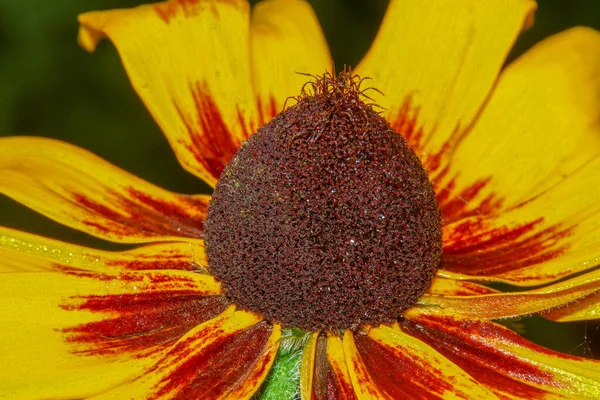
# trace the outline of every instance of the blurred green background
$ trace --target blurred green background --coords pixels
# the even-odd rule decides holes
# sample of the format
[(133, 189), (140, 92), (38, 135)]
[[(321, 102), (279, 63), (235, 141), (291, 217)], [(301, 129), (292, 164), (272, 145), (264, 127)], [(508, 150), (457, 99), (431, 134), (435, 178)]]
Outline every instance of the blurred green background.
[[(0, 137), (11, 135), (36, 135), (57, 138), (78, 145), (147, 180), (170, 190), (187, 193), (210, 192), (209, 188), (180, 168), (165, 139), (131, 88), (114, 49), (108, 42), (103, 42), (92, 56), (79, 48), (75, 41), (78, 28), (75, 16), (86, 11), (135, 6), (144, 3), (138, 0), (0, 0)], [(336, 65), (356, 65), (371, 43), (387, 5), (388, 0), (309, 0), (320, 19)], [(535, 26), (521, 36), (509, 58), (513, 59), (541, 39), (572, 26), (585, 25), (600, 29), (600, 0), (539, 0)], [(510, 328), (524, 331), (529, 339), (548, 347), (582, 356), (600, 358), (600, 325), (592, 323), (562, 324), (550, 323), (538, 317), (531, 320), (511, 322)], [(24, 208), (0, 195), (0, 224), (77, 243), (113, 248), (117, 247), (61, 226)]]

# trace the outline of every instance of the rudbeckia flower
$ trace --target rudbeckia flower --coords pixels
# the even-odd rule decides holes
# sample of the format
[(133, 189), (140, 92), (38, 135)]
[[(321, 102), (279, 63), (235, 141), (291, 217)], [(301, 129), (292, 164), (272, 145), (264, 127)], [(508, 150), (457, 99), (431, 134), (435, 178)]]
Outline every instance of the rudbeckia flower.
[(41, 138), (10, 137), (0, 140), (0, 192), (62, 224), (108, 241), (132, 245), (128, 251), (108, 251), (82, 247), (6, 228), (0, 229), (0, 397), (6, 399), (230, 399), (267, 398), (338, 399), (467, 398), (471, 399), (600, 398), (600, 362), (553, 351), (527, 341), (494, 320), (535, 315), (561, 322), (598, 319), (600, 310), (600, 210), (600, 33), (579, 27), (544, 40), (505, 68), (505, 58), (519, 33), (533, 22), (534, 2), (528, 0), (452, 1), (392, 0), (371, 49), (353, 72), (333, 73), (326, 43), (311, 8), (302, 0), (266, 0), (252, 9), (244, 0), (175, 0), (131, 9), (81, 14), (79, 42), (89, 52), (106, 36), (116, 46), (134, 88), (167, 137), (183, 167), (215, 188), (214, 196), (177, 194), (161, 189), (69, 144)]

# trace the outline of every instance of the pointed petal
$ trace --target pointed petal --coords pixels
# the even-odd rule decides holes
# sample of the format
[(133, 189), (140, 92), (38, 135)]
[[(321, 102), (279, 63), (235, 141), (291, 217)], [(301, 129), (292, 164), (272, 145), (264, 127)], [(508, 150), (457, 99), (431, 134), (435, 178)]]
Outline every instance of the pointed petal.
[[(354, 335), (354, 341), (362, 366), (370, 376), (371, 380), (386, 397), (391, 399), (408, 398), (433, 398), (444, 399), (457, 398), (486, 399), (493, 398), (492, 394), (450, 361), (426, 344), (398, 330), (385, 326), (371, 329), (368, 335)], [(355, 381), (354, 386), (359, 385), (360, 381)]]
[[(475, 214), (497, 213), (533, 198), (559, 182), (600, 154), (600, 32), (588, 28), (578, 27), (560, 33), (542, 41), (504, 70), (488, 103), (472, 129), (459, 145), (444, 180), (439, 176), (437, 183), (443, 191), (443, 197), (449, 199), (444, 216), (447, 222)], [(468, 192), (466, 188), (479, 186), (479, 190)]]
[(313, 395), (316, 400), (356, 400), (357, 398), (354, 391), (346, 362), (342, 340), (333, 334), (328, 334), (327, 337), (321, 336), (318, 343), (313, 384)]
[(309, 338), (304, 348), (301, 361), (300, 370), (300, 395), (303, 400), (310, 400), (312, 396), (313, 377), (315, 365), (315, 357), (317, 344), (319, 333), (311, 333)]
[(134, 88), (167, 137), (183, 167), (213, 186), (242, 141), (254, 131), (257, 118), (256, 102), (252, 90), (249, 30), (249, 4), (242, 0), (211, 0), (207, 1), (170, 1), (128, 9), (86, 13), (79, 17), (80, 27), (79, 42), (87, 51), (94, 51), (101, 37), (108, 37), (117, 49)]
[(331, 59), (325, 39), (316, 16), (308, 3), (302, 0), (270, 0), (260, 2), (252, 9), (251, 35), (253, 78), (254, 89), (259, 102), (259, 110), (261, 114), (261, 126), (281, 111), (285, 102), (288, 97), (298, 95), (302, 86), (309, 78), (302, 74), (322, 74), (331, 67)]
[(66, 225), (104, 239), (127, 243), (186, 238), (193, 239), (202, 237), (203, 225), (210, 197), (175, 194), (159, 188), (120, 169), (84, 150), (62, 142), (39, 138), (12, 137), (0, 139), (0, 192), (49, 217)]
[(414, 310), (405, 315), (411, 321), (402, 324), (402, 330), (424, 342), (438, 351), (478, 381), (503, 398), (517, 398), (522, 399), (575, 397), (598, 398), (600, 394), (600, 361), (588, 360), (552, 351), (527, 341), (508, 329), (492, 322), (449, 315), (431, 315)]
[[(0, 281), (0, 350), (3, 366), (0, 370), (0, 397), (22, 399), (71, 398), (84, 398), (114, 387), (144, 371), (171, 345), (195, 326), (225, 310), (226, 304), (221, 297), (219, 285), (209, 276), (185, 271), (101, 272), (54, 263), (54, 272), (2, 273)], [(26, 264), (44, 259), (28, 254), (21, 254), (21, 263)]]
[(565, 281), (537, 289), (519, 292), (495, 293), (484, 295), (462, 296), (450, 296), (425, 294), (419, 300), (419, 305), (432, 313), (453, 313), (459, 316), (476, 318), (495, 319), (513, 317), (543, 312), (564, 306), (570, 303), (584, 299), (600, 291), (600, 269)]
[(488, 216), (475, 216), (458, 221), (443, 228), (444, 250), (442, 268), (449, 271), (472, 276), (482, 280), (501, 281), (524, 286), (545, 284), (594, 267), (600, 259), (600, 188), (590, 183), (600, 180), (600, 157), (593, 160), (532, 200), (496, 215)]
[[(150, 244), (126, 251), (116, 252), (103, 251), (75, 245), (3, 227), (0, 227), (0, 272), (30, 272), (57, 271), (61, 265), (69, 265), (97, 271), (157, 270), (163, 269), (186, 270), (200, 272), (204, 272), (207, 265), (206, 257), (202, 240), (194, 243), (168, 242)], [(25, 263), (22, 257), (23, 253), (36, 257)]]
[(494, 83), (508, 53), (524, 24), (530, 22), (535, 5), (534, 1), (518, 0), (496, 0), (483, 2), (470, 0), (446, 2), (411, 0), (391, 0), (380, 30), (371, 48), (356, 70), (360, 76), (373, 78), (372, 85), (386, 95), (381, 96), (375, 92), (369, 92), (377, 104), (386, 108), (385, 115), (392, 125), (409, 140), (431, 173), (439, 167), (441, 154), (459, 139), (459, 133), (469, 126), (488, 95)]
[(101, 395), (92, 398), (96, 400), (118, 400), (126, 398), (145, 399), (167, 398), (172, 399), (249, 399), (259, 386), (269, 370), (277, 352), (280, 329), (278, 325), (272, 326), (248, 312), (236, 312), (221, 316), (197, 327), (173, 346), (147, 373), (132, 381)]

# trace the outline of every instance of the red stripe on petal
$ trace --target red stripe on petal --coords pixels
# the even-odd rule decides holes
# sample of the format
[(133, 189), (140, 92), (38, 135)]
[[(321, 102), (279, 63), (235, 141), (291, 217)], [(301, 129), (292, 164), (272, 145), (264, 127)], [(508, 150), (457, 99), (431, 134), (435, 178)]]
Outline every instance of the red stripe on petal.
[[(453, 143), (447, 142), (441, 149), (434, 153), (430, 153), (425, 150), (426, 142), (423, 129), (418, 122), (420, 107), (413, 106), (412, 96), (405, 96), (405, 98), (395, 117), (391, 118), (390, 126), (404, 137), (407, 141), (409, 146), (419, 157), (430, 178), (439, 173), (443, 173), (446, 169), (443, 163), (453, 146)], [(452, 137), (458, 138), (458, 134), (459, 128), (457, 127)]]
[(204, 199), (194, 199), (190, 196), (179, 204), (150, 196), (146, 193), (141, 192), (133, 188), (129, 188), (128, 191), (131, 196), (142, 204), (155, 212), (159, 215), (170, 219), (177, 231), (184, 228), (191, 230), (190, 227), (193, 226), (194, 230), (203, 230), (203, 219), (195, 218), (188, 210), (192, 210), (197, 214), (204, 216), (208, 210), (208, 201)]
[(482, 200), (478, 202), (478, 206), (472, 210), (467, 210), (470, 200), (476, 197), (488, 184), (491, 178), (483, 178), (456, 193), (456, 176), (441, 186), (437, 184), (446, 178), (449, 171), (444, 162), (450, 155), (450, 151), (460, 140), (459, 129), (458, 125), (451, 136), (452, 142), (448, 141), (437, 153), (430, 154), (425, 151), (426, 143), (424, 137), (424, 130), (418, 123), (420, 107), (412, 107), (412, 96), (407, 96), (395, 117), (391, 119), (391, 127), (403, 135), (410, 147), (420, 158), (423, 165), (428, 172), (429, 176), (433, 181), (436, 197), (442, 213), (444, 224), (448, 224), (460, 219), (474, 215), (487, 214), (497, 211), (504, 201), (495, 194), (491, 194)]
[(198, 11), (191, 6), (198, 4), (201, 0), (179, 0), (177, 1), (171, 1), (160, 4), (154, 6), (154, 9), (163, 21), (167, 24), (171, 22), (172, 18), (176, 17), (181, 11), (185, 17), (190, 17), (194, 15), (194, 10)]
[(565, 359), (577, 359), (571, 356), (554, 352), (529, 342), (513, 332), (488, 321), (468, 320), (458, 321), (453, 319), (429, 315), (416, 321), (419, 325), (409, 321), (405, 322), (402, 326), (402, 330), (423, 341), (445, 356), (478, 381), (487, 386), (503, 398), (510, 398), (501, 394), (508, 393), (513, 396), (530, 399), (536, 399), (545, 397), (546, 391), (520, 381), (528, 381), (533, 384), (550, 387), (562, 387), (554, 378), (553, 374), (542, 370), (533, 364), (519, 358), (515, 355), (496, 347), (494, 342), (499, 341), (509, 345), (527, 348), (544, 354), (561, 357)]
[(151, 236), (174, 236), (196, 238), (202, 237), (204, 219), (208, 205), (206, 200), (189, 197), (177, 203), (155, 198), (132, 188), (127, 189), (131, 198), (124, 197), (117, 192), (108, 192), (107, 196), (113, 202), (110, 209), (107, 205), (99, 203), (80, 193), (73, 193), (73, 199), (77, 206), (91, 211), (100, 218), (81, 220), (85, 225), (95, 228), (106, 234), (111, 233), (123, 237), (142, 233)]
[(61, 330), (67, 342), (78, 345), (72, 349), (73, 354), (94, 355), (107, 355), (126, 351), (140, 357), (173, 343), (194, 327), (224, 311), (229, 306), (223, 296), (205, 294), (198, 290), (198, 283), (188, 277), (155, 272), (151, 273), (140, 273), (130, 272), (115, 274), (99, 273), (73, 267), (56, 265), (55, 269), (71, 276), (105, 282), (109, 285), (116, 284), (120, 287), (129, 286), (134, 293), (124, 293), (100, 295), (73, 296), (59, 306), (66, 311), (87, 311), (101, 315), (102, 319)]
[(424, 133), (423, 128), (418, 126), (417, 123), (420, 110), (420, 107), (412, 107), (412, 96), (407, 96), (404, 100), (399, 110), (394, 118), (391, 118), (391, 127), (403, 136), (407, 141), (411, 149), (418, 154), (422, 148), (423, 135)]
[(312, 399), (319, 400), (355, 400), (357, 399), (351, 382), (345, 380), (341, 372), (335, 369), (328, 361), (326, 353), (326, 341), (324, 337), (320, 337), (317, 346), (317, 353), (315, 359), (315, 365), (313, 383)]
[(166, 254), (159, 257), (156, 255), (150, 256), (148, 260), (144, 259), (144, 255), (137, 255), (135, 259), (129, 260), (108, 260), (103, 263), (107, 266), (118, 267), (127, 270), (135, 271), (150, 270), (184, 270), (193, 271), (197, 270), (202, 266), (196, 265), (190, 261), (187, 255), (180, 254), (168, 255)]
[(264, 108), (261, 98), (257, 99), (257, 110), (259, 110), (259, 128), (267, 123), (279, 113), (276, 100), (274, 96), (270, 96), (269, 99), (268, 106)]
[[(212, 9), (210, 2), (199, 0), (177, 0), (175, 1), (170, 1), (155, 5), (153, 8), (166, 25), (167, 24), (171, 23), (174, 18), (181, 14), (182, 14), (184, 18), (191, 18), (197, 15), (206, 8), (210, 7), (209, 9), (213, 12), (213, 16), (217, 19), (219, 19), (220, 15)], [(239, 6), (242, 2), (239, 0), (218, 0), (222, 3), (227, 3), (234, 6)], [(203, 4), (202, 3), (206, 5), (202, 8), (198, 6)]]
[(573, 232), (573, 228), (567, 228), (559, 224), (545, 228), (538, 229), (545, 219), (539, 218), (531, 222), (509, 227), (490, 227), (482, 219), (465, 220), (445, 229), (446, 237), (443, 251), (442, 268), (451, 271), (475, 275), (496, 274), (513, 271), (550, 260), (559, 256), (569, 248), (564, 239), (570, 236)]
[(373, 381), (379, 389), (394, 399), (408, 398), (431, 399), (440, 399), (446, 391), (452, 391), (453, 386), (452, 379), (441, 371), (434, 368), (429, 364), (421, 365), (418, 359), (409, 358), (399, 350), (375, 341), (365, 335), (354, 335), (355, 342), (362, 361)]
[(478, 204), (476, 208), (467, 211), (467, 208), (470, 204), (471, 199), (475, 199), (489, 183), (491, 178), (480, 179), (471, 185), (462, 189), (459, 193), (455, 193), (456, 181), (455, 177), (441, 188), (435, 186), (436, 196), (443, 218), (444, 226), (464, 218), (479, 215), (491, 215), (499, 211), (503, 203), (503, 199), (492, 193), (488, 195), (482, 200), (477, 201)]
[(157, 284), (162, 289), (188, 289), (192, 290), (198, 287), (197, 282), (189, 276), (176, 276), (163, 272), (149, 272), (145, 273), (127, 272), (116, 274), (107, 272), (103, 273), (80, 268), (57, 264), (53, 264), (54, 269), (70, 275), (102, 281), (114, 281), (122, 284), (139, 285), (138, 289), (143, 290), (158, 289)]
[[(198, 123), (193, 122), (194, 118), (185, 114), (176, 103), (175, 106), (188, 131), (191, 144), (183, 143), (201, 166), (217, 180), (225, 167), (237, 151), (240, 144), (235, 135), (227, 125), (218, 107), (208, 92), (208, 85), (197, 83), (189, 86), (193, 97), (196, 109), (196, 116)], [(238, 121), (244, 137), (249, 137), (251, 133), (247, 129), (240, 111), (238, 110)]]
[(268, 323), (262, 322), (247, 329), (226, 335), (221, 334), (217, 326), (213, 330), (207, 329), (200, 334), (204, 337), (222, 336), (198, 353), (188, 358), (190, 351), (189, 344), (197, 341), (198, 337), (192, 336), (176, 345), (165, 358), (166, 363), (160, 365), (159, 369), (163, 370), (170, 367), (169, 361), (176, 365), (181, 359), (187, 359), (175, 367), (159, 385), (160, 388), (151, 399), (161, 399), (168, 395), (170, 399), (178, 400), (222, 398), (226, 394), (240, 385), (248, 384), (244, 379), (264, 354), (272, 329)]
[(226, 309), (227, 303), (222, 296), (204, 296), (192, 291), (167, 291), (150, 293), (101, 296), (87, 296), (80, 306), (63, 306), (62, 308), (70, 310), (85, 310), (110, 316), (103, 320), (61, 330), (67, 337), (67, 342), (87, 345), (87, 349), (73, 351), (77, 354), (92, 355), (105, 355), (126, 352), (134, 353), (136, 357), (142, 357), (151, 352), (157, 351), (175, 342), (194, 327), (218, 315)]

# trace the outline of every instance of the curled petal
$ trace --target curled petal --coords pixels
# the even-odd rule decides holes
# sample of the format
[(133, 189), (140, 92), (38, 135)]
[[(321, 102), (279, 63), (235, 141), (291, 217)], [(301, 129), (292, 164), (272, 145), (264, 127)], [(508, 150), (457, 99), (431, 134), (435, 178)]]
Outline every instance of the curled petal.
[(464, 296), (496, 293), (496, 290), (472, 282), (453, 279), (449, 279), (439, 276), (433, 279), (431, 285), (427, 291), (428, 294), (435, 295), (443, 295)]
[(543, 315), (545, 318), (560, 322), (584, 321), (587, 320), (596, 320), (600, 319), (600, 291), (589, 295), (577, 301), (568, 304), (562, 307), (551, 310)]
[(570, 303), (584, 299), (600, 291), (600, 269), (568, 280), (538, 289), (519, 292), (495, 293), (484, 295), (462, 296), (450, 296), (425, 294), (419, 300), (419, 305), (433, 314), (438, 313), (453, 313), (459, 316), (466, 317), (489, 319), (495, 319), (513, 317), (543, 312), (564, 306)]

